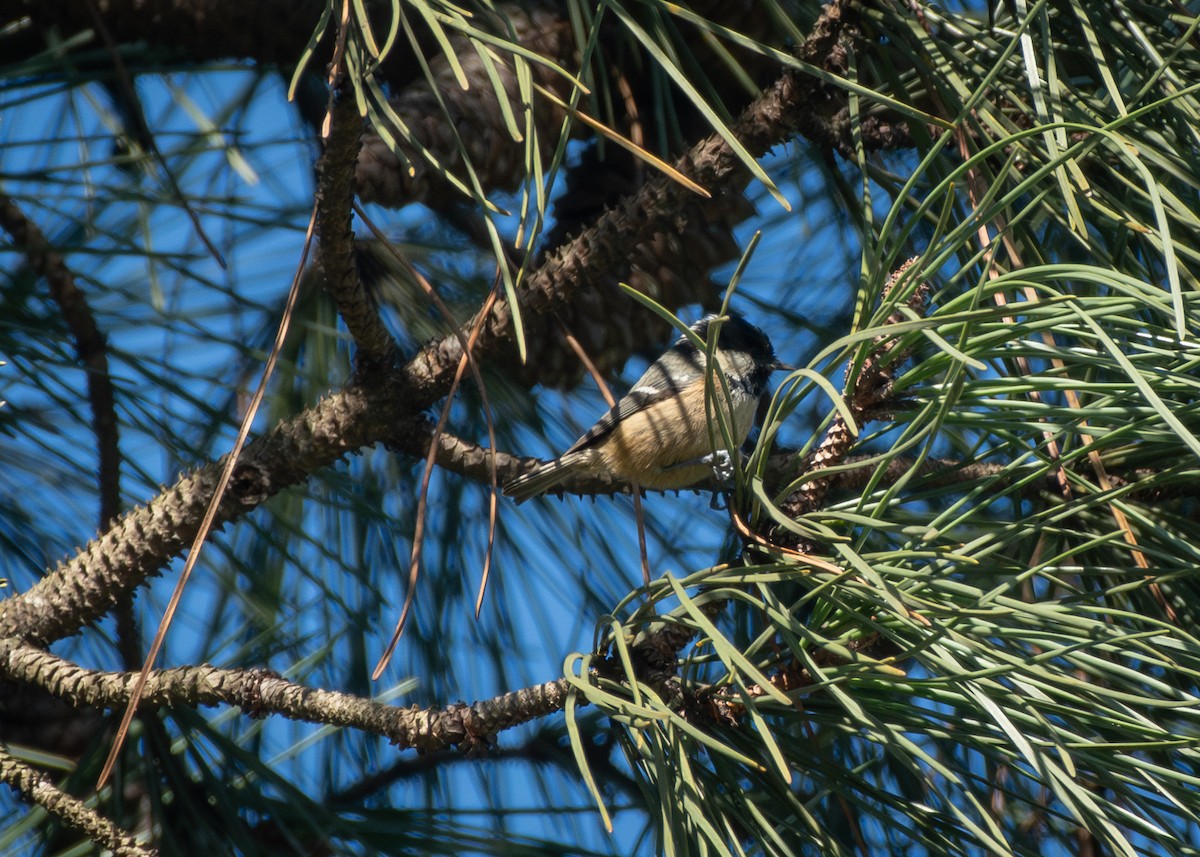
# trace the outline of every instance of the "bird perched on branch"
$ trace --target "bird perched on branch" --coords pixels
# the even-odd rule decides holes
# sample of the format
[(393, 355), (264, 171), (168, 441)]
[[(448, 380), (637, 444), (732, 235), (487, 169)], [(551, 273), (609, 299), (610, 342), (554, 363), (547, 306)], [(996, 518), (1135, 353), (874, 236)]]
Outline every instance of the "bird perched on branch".
[(685, 335), (654, 361), (625, 397), (558, 458), (506, 483), (504, 493), (520, 502), (580, 479), (609, 477), (650, 490), (671, 490), (691, 487), (716, 472), (727, 477), (732, 465), (731, 450), (727, 449), (715, 414), (718, 407), (728, 416), (733, 449), (740, 446), (749, 433), (772, 371), (787, 368), (777, 360), (767, 335), (736, 313), (724, 316), (709, 315), (691, 326), (691, 331), (708, 344), (710, 332), (718, 334), (713, 354), (717, 363), (710, 392), (706, 392), (706, 352)]

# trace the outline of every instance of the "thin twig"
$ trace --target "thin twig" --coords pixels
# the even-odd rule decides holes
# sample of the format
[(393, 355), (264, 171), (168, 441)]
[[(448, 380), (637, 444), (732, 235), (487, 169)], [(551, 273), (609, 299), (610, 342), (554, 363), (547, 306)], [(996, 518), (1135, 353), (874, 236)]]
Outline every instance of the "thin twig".
[(353, 210), (355, 159), (361, 144), (361, 121), (352, 93), (344, 92), (345, 82), (341, 75), (334, 75), (327, 121), (328, 134), (323, 152), (317, 164), (318, 183), (316, 193), (318, 204), (316, 263), (323, 275), (323, 281), (356, 345), (355, 360), (367, 360), (382, 366), (392, 366), (398, 355), (396, 344), (384, 324), (377, 307), (365, 289), (356, 263), (354, 237), (351, 222)]

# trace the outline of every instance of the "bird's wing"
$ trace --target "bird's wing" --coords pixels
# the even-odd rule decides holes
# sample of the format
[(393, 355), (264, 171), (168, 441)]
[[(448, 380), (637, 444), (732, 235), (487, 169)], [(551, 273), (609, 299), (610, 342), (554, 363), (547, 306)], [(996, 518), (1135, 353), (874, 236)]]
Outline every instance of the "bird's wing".
[(676, 395), (702, 375), (702, 369), (693, 361), (681, 362), (674, 367), (677, 377), (671, 378), (657, 360), (649, 367), (630, 392), (597, 421), (595, 425), (569, 448), (564, 455), (592, 445), (610, 433), (619, 422), (657, 402)]
[(644, 388), (632, 390), (611, 409), (600, 418), (593, 426), (568, 449), (564, 455), (590, 446), (609, 434), (620, 421), (668, 395), (669, 391)]

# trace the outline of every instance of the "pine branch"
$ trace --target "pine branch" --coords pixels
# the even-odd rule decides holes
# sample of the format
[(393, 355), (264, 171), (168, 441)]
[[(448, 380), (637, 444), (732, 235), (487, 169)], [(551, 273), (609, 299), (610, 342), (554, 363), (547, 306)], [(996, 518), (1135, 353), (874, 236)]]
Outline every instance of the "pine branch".
[[(428, 752), (457, 746), (468, 751), (486, 745), (500, 732), (560, 710), (570, 686), (564, 678), (468, 704), (461, 703), (439, 708), (397, 707), (344, 693), (308, 687), (286, 680), (267, 670), (219, 668), (203, 665), (150, 671), (138, 710), (224, 704), (238, 706), (255, 718), (275, 714), (294, 720), (353, 728), (385, 737), (398, 747)], [(36, 647), (11, 638), (0, 640), (0, 673), (7, 679), (40, 686), (73, 705), (116, 709), (126, 704), (138, 674), (134, 672), (108, 672), (85, 669)]]
[(44, 774), (16, 759), (0, 745), (0, 780), (15, 789), (25, 800), (42, 808), (68, 826), (100, 844), (117, 857), (151, 857), (158, 853), (156, 849), (140, 847), (135, 837), (125, 832), (82, 802), (55, 787)]
[[(144, 506), (129, 511), (111, 527), (25, 592), (0, 602), (0, 633), (43, 643), (66, 637), (106, 614), (121, 599), (163, 568), (192, 542), (224, 465), (223, 458), (184, 476)], [(305, 481), (312, 473), (388, 434), (395, 422), (397, 403), (367, 386), (352, 384), (256, 439), (245, 448), (217, 516), (217, 527), (239, 517), (285, 488)]]
[[(800, 468), (800, 473), (815, 476), (804, 483), (786, 499), (781, 508), (788, 517), (795, 519), (818, 508), (832, 483), (831, 479), (821, 472), (836, 466), (845, 458), (855, 439), (856, 430), (839, 410), (834, 417), (822, 440)], [(855, 374), (845, 397), (845, 402), (859, 429), (868, 412), (890, 398), (895, 369), (907, 358), (907, 353), (898, 351), (896, 346), (884, 333), (875, 338), (859, 371)], [(906, 302), (909, 310), (915, 313), (923, 313), (929, 286), (927, 282), (921, 282)], [(890, 276), (881, 296), (884, 300), (917, 259), (910, 258)], [(897, 324), (904, 319), (903, 313), (896, 309), (887, 318), (885, 325)]]
[(353, 231), (351, 227), (355, 163), (361, 147), (361, 122), (353, 96), (344, 82), (339, 81), (333, 95), (328, 115), (329, 135), (317, 166), (318, 184), (316, 192), (318, 245), (317, 264), (323, 275), (323, 282), (356, 344), (356, 360), (366, 360), (382, 366), (392, 366), (397, 356), (397, 349), (359, 275)]

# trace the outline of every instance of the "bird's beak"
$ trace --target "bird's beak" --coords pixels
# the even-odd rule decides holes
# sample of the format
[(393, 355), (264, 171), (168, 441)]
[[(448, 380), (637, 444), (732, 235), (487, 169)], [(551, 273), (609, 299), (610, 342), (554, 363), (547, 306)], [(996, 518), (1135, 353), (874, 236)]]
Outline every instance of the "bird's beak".
[(781, 362), (777, 360), (770, 367), (772, 371), (787, 371), (789, 372), (796, 371), (796, 367)]

